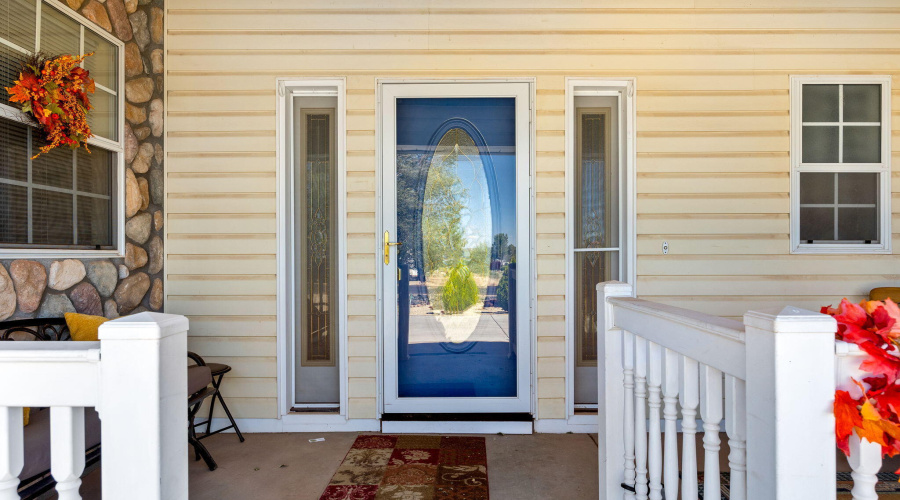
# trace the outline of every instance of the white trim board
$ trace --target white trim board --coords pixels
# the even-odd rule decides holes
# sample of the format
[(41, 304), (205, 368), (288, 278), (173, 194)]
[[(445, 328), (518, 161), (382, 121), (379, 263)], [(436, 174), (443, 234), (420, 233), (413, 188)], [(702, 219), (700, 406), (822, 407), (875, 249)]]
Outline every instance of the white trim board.
[(289, 189), (293, 184), (293, 178), (288, 173), (288, 165), (292, 160), (292, 116), (289, 101), (295, 95), (329, 95), (337, 97), (336, 121), (337, 185), (337, 216), (335, 232), (337, 236), (338, 294), (338, 351), (340, 404), (339, 417), (346, 421), (348, 405), (348, 373), (347, 308), (346, 233), (346, 79), (342, 77), (332, 78), (311, 78), (276, 78), (277, 162), (276, 176), (277, 188), (277, 243), (276, 258), (277, 262), (276, 323), (278, 399), (277, 403), (278, 413), (289, 423), (297, 415), (289, 413), (294, 399), (292, 362), (294, 362), (293, 333), (294, 318), (293, 313), (293, 270), (289, 256), (293, 255), (289, 248), (293, 241), (293, 198)]
[(389, 434), (507, 434), (529, 435), (534, 433), (534, 427), (532, 422), (495, 422), (473, 421), (456, 422), (440, 421), (435, 422), (415, 421), (381, 421), (381, 432)]
[[(636, 283), (637, 242), (636, 217), (636, 78), (566, 78), (565, 113), (565, 166), (566, 247), (566, 424), (580, 429), (586, 416), (575, 415), (574, 400), (575, 348), (574, 329), (575, 321), (574, 199), (575, 179), (574, 173), (575, 153), (575, 96), (609, 96), (618, 97), (618, 112), (619, 144), (619, 162), (621, 191), (619, 220), (620, 230), (622, 272), (619, 279), (628, 282), (634, 287)], [(594, 429), (581, 432), (596, 432), (596, 417), (594, 417)], [(541, 424), (545, 428), (549, 426), (555, 428), (558, 424)]]
[[(240, 418), (234, 419), (242, 433), (274, 433), (297, 432), (379, 432), (381, 428), (381, 422), (375, 419), (346, 419), (338, 415), (301, 415), (293, 414), (284, 416), (280, 419), (246, 418)], [(228, 419), (216, 417), (212, 422), (212, 429), (221, 428), (231, 424)], [(227, 429), (223, 433), (234, 434), (234, 429)]]
[(598, 425), (596, 416), (583, 416), (577, 415), (564, 419), (539, 419), (534, 422), (534, 429), (536, 433), (558, 434), (573, 433), (577, 434), (592, 433), (598, 433)]

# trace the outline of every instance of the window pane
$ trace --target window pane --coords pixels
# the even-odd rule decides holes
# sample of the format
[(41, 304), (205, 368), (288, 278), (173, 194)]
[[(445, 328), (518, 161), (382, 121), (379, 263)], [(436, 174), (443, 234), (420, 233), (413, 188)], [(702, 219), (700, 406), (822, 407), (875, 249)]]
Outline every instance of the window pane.
[(40, 51), (51, 56), (56, 56), (66, 54), (76, 55), (80, 53), (80, 26), (75, 20), (44, 3), (41, 12), (41, 44)]
[(802, 91), (802, 122), (837, 122), (839, 119), (839, 85), (816, 85), (804, 84)]
[(28, 233), (27, 226), (27, 189), (22, 186), (14, 186), (0, 182), (0, 243), (17, 244), (26, 244)]
[(596, 284), (606, 281), (618, 280), (618, 252), (577, 252), (575, 257), (576, 263), (576, 323), (576, 366), (597, 366), (597, 307)]
[(881, 114), (881, 85), (843, 85), (843, 92), (844, 102), (843, 119), (844, 122), (880, 122)]
[(878, 241), (878, 207), (866, 208), (853, 208), (839, 208), (838, 213), (838, 225), (839, 237), (842, 240), (861, 241)]
[(87, 120), (93, 134), (113, 140), (117, 140), (116, 125), (117, 119), (116, 106), (117, 104), (115, 96), (97, 88), (94, 94), (90, 97), (92, 109), (88, 113)]
[(90, 30), (86, 28), (84, 32), (85, 37), (84, 44), (84, 52), (89, 53), (93, 52), (95, 54), (86, 58), (84, 62), (86, 68), (95, 82), (112, 90), (117, 90), (117, 47), (110, 42)]
[(845, 126), (843, 134), (844, 143), (843, 150), (843, 161), (846, 163), (877, 163), (881, 161), (881, 126)]
[(874, 173), (840, 173), (838, 176), (838, 202), (842, 204), (876, 204), (878, 201), (878, 174)]
[(33, 215), (33, 243), (39, 245), (73, 245), (73, 214), (72, 195), (40, 189), (32, 189), (33, 201), (32, 205)]
[(839, 134), (837, 126), (803, 126), (802, 131), (802, 163), (838, 163), (839, 142), (838, 138)]
[(835, 177), (835, 173), (802, 173), (800, 176), (800, 204), (833, 204), (835, 197), (834, 187)]
[(617, 194), (618, 188), (617, 169), (611, 165), (608, 140), (608, 114), (585, 111), (579, 114), (578, 131), (578, 156), (576, 168), (576, 205), (577, 209), (576, 230), (576, 248), (596, 248), (613, 247), (618, 245)]
[(28, 160), (27, 147), (27, 140), (29, 127), (23, 124), (0, 118), (0, 178), (22, 181), (27, 181), (27, 164)]
[(111, 246), (112, 242), (110, 236), (110, 219), (109, 215), (110, 205), (110, 200), (98, 198), (82, 196), (78, 196), (77, 202), (78, 236), (78, 245), (105, 246)]
[[(61, 147), (42, 154), (32, 161), (32, 180), (35, 184), (68, 189), (72, 189), (73, 185), (72, 174), (73, 160), (73, 151), (67, 147)], [(38, 148), (46, 144), (41, 131), (33, 130), (33, 151), (38, 153)]]
[(834, 208), (810, 208), (800, 207), (800, 240), (804, 241), (813, 240), (834, 240)]
[(36, 20), (35, 0), (8, 0), (0, 3), (0, 37), (11, 42), (28, 51), (34, 51)]
[(10, 105), (18, 109), (22, 105), (19, 103), (14, 103), (10, 104), (8, 92), (5, 89), (14, 85), (14, 81), (17, 80), (23, 62), (27, 56), (4, 45), (0, 44), (0, 103)]
[(77, 187), (79, 191), (105, 195), (110, 195), (110, 180), (113, 162), (113, 153), (98, 147), (92, 145), (90, 154), (82, 148), (77, 149)]

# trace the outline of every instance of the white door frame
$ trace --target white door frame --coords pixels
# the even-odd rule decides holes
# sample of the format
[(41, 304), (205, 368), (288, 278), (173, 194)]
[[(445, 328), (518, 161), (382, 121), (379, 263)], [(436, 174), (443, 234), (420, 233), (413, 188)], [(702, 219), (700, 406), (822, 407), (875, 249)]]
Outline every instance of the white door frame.
[(618, 97), (618, 123), (620, 145), (618, 159), (621, 186), (619, 223), (622, 249), (620, 257), (621, 269), (620, 279), (627, 281), (636, 290), (636, 159), (635, 137), (636, 131), (635, 78), (566, 78), (565, 137), (566, 179), (566, 238), (567, 242), (566, 265), (566, 398), (567, 430), (580, 430), (584, 432), (596, 432), (597, 415), (575, 415), (574, 398), (575, 354), (575, 297), (574, 223), (575, 155), (575, 96), (609, 96)]
[(533, 413), (533, 405), (533, 298), (533, 204), (532, 200), (533, 156), (532, 103), (534, 91), (533, 79), (506, 80), (378, 81), (377, 147), (379, 186), (379, 225), (376, 235), (376, 255), (382, 255), (381, 236), (386, 229), (394, 240), (396, 236), (395, 180), (396, 176), (396, 98), (403, 97), (516, 97), (517, 233), (516, 244), (521, 260), (517, 261), (517, 292), (521, 313), (517, 318), (517, 396), (504, 398), (399, 398), (397, 393), (396, 300), (396, 282), (385, 277), (396, 275), (396, 247), (391, 252), (391, 263), (387, 265), (378, 257), (379, 313), (379, 372), (381, 379), (379, 386), (379, 412), (422, 413), (480, 413), (503, 412)]

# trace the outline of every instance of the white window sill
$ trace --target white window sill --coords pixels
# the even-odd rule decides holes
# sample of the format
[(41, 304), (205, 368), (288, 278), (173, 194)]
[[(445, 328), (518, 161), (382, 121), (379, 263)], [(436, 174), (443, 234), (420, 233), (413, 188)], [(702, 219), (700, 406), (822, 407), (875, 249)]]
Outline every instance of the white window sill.
[(124, 258), (124, 253), (114, 249), (110, 250), (76, 250), (54, 249), (42, 249), (28, 248), (4, 249), (0, 248), (0, 259), (90, 259), (113, 258)]
[(881, 244), (866, 245), (850, 244), (802, 244), (792, 248), (791, 254), (815, 254), (820, 255), (824, 254), (839, 255), (854, 255), (877, 254), (891, 254), (892, 252), (889, 245)]

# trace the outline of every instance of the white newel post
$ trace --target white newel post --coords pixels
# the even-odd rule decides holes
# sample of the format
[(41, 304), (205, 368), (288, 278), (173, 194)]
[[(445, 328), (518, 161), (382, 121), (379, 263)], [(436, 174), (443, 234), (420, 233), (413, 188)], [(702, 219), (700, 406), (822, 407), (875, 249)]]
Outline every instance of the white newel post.
[(625, 441), (623, 436), (624, 422), (623, 407), (625, 400), (623, 361), (623, 331), (614, 328), (613, 306), (608, 303), (608, 298), (619, 297), (631, 297), (633, 293), (631, 285), (619, 282), (605, 282), (597, 285), (598, 315), (598, 395), (599, 461), (599, 499), (604, 500), (622, 500), (625, 490), (620, 486), (624, 480), (625, 462)]
[(188, 320), (184, 316), (145, 312), (108, 322), (100, 326), (101, 357), (101, 390), (99, 411), (101, 419), (102, 465), (102, 486), (104, 498), (154, 499), (177, 500), (188, 498), (187, 388), (187, 340)]
[(24, 466), (23, 415), (22, 407), (0, 407), (0, 500), (20, 500), (17, 490), (19, 483), (19, 476)]
[(748, 499), (787, 500), (832, 500), (836, 498), (835, 477), (835, 442), (833, 409), (834, 387), (834, 336), (836, 321), (829, 316), (787, 306), (776, 314), (751, 311), (745, 314), (747, 363), (746, 390), (747, 423), (747, 463)]

